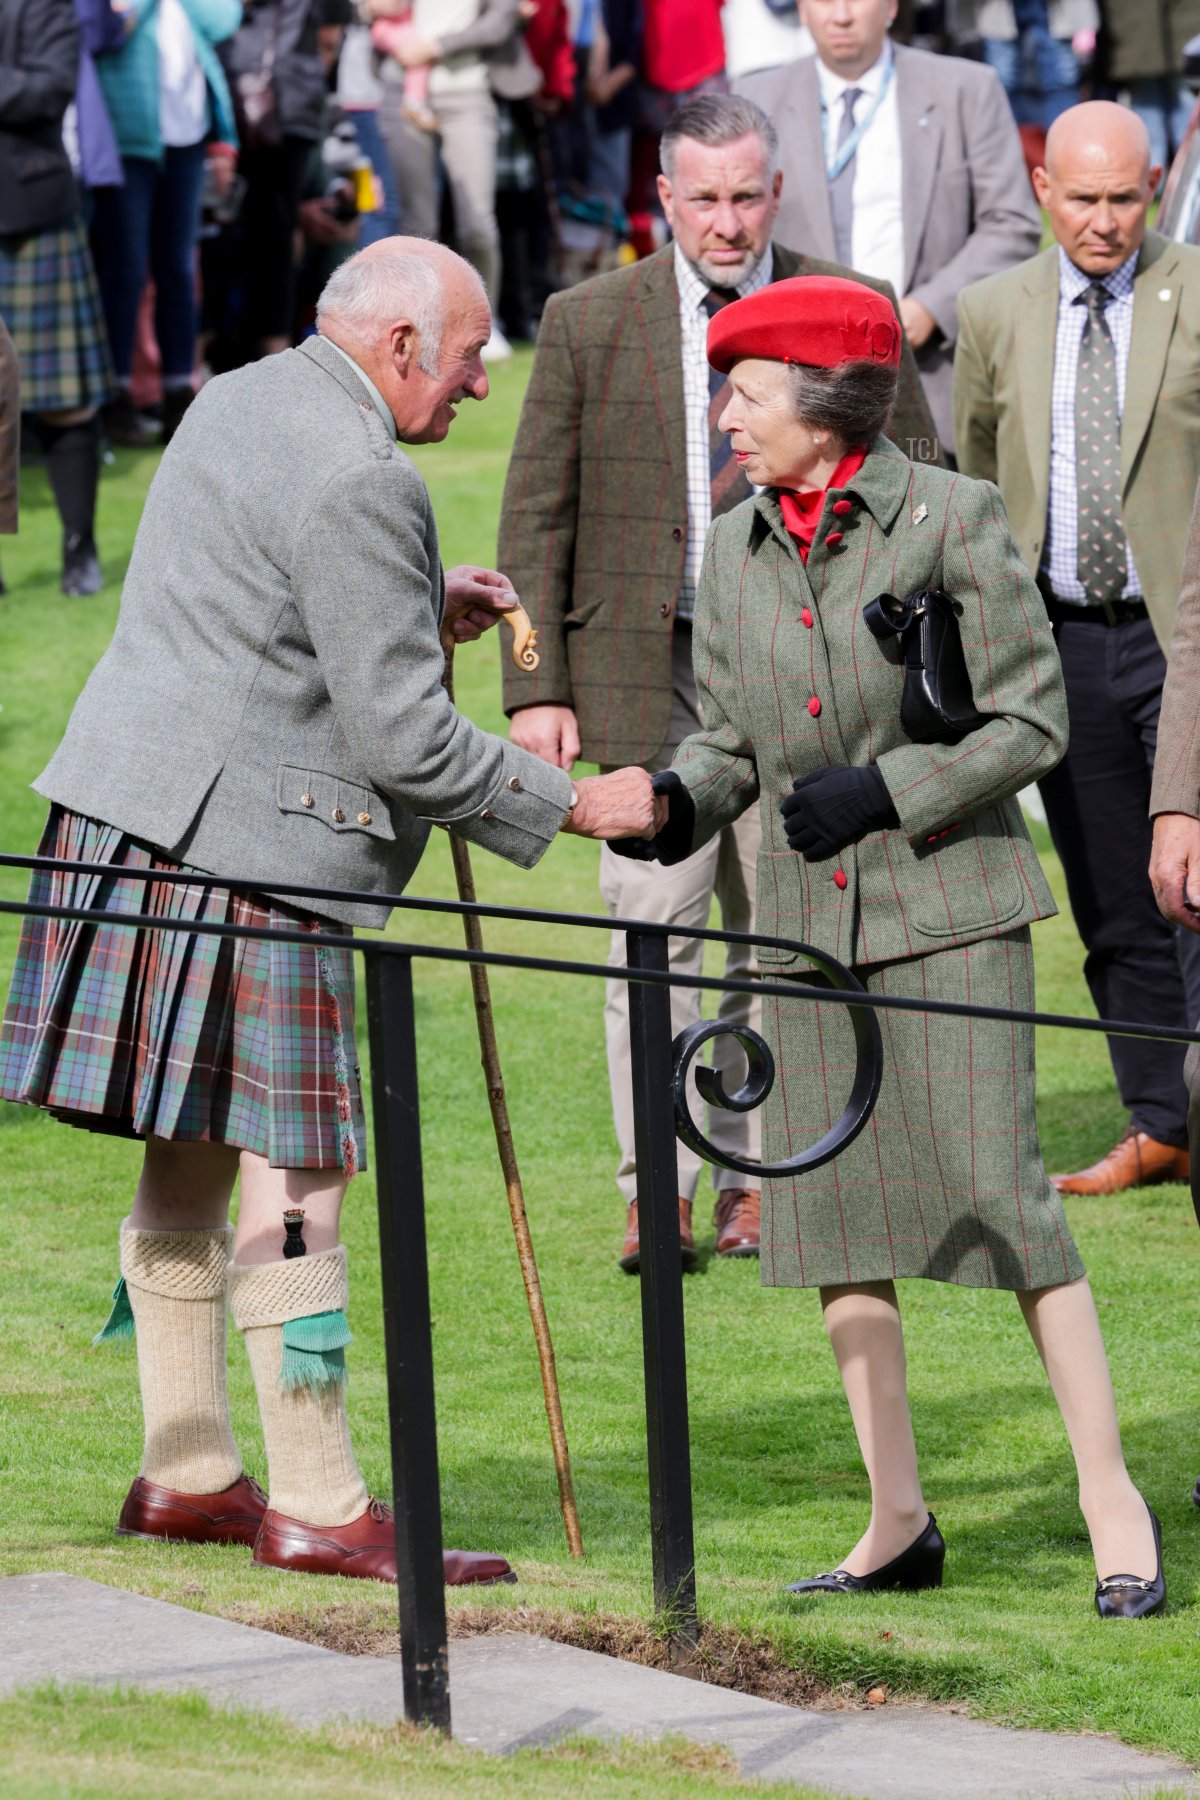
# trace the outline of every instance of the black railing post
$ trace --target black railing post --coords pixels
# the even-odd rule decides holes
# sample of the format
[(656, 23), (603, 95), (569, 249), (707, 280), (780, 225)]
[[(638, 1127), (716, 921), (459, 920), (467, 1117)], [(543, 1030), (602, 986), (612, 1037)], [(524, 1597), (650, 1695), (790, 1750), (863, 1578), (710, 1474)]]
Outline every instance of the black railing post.
[[(666, 1616), (672, 1635), (695, 1642), (697, 1618), (676, 1143), (673, 1108), (670, 991), (665, 985), (630, 982), (629, 999), (640, 1249), (640, 1264), (654, 1591), (656, 1608)], [(629, 931), (626, 935), (628, 969), (668, 970), (667, 939), (662, 935)]]
[(442, 1537), (411, 957), (368, 948), (365, 958), (390, 1436), (393, 1480), (404, 1711), (408, 1721), (451, 1730)]

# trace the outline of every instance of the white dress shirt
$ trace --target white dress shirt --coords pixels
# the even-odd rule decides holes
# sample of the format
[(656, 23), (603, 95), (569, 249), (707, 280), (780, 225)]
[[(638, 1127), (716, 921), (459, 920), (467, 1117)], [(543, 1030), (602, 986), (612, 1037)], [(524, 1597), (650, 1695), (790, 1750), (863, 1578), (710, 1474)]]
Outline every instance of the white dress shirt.
[[(1057, 599), (1086, 605), (1089, 598), (1077, 575), (1077, 490), (1075, 460), (1075, 391), (1080, 349), (1088, 315), (1084, 295), (1095, 278), (1078, 269), (1059, 248), (1059, 301), (1052, 389), (1050, 487), (1047, 534), (1042, 568)], [(1117, 383), (1116, 407), (1118, 430), (1122, 418), (1133, 321), (1133, 291), (1137, 253), (1101, 282), (1113, 297), (1105, 310), (1114, 345)], [(1121, 598), (1140, 599), (1142, 590), (1127, 539), (1127, 579)]]
[[(674, 251), (676, 280), (680, 310), (686, 438), (687, 503), (687, 538), (684, 572), (677, 603), (677, 616), (688, 620), (693, 616), (695, 596), (711, 514), (711, 467), (709, 434), (710, 372), (706, 349), (709, 315), (703, 303), (711, 290), (709, 282), (683, 254), (677, 242)], [(766, 286), (772, 280), (773, 254), (770, 245), (752, 273), (735, 288), (740, 299)]]
[[(857, 146), (853, 184), (852, 268), (862, 273), (889, 282), (898, 296), (904, 294), (905, 268), (902, 201), (903, 193), (903, 153), (899, 123), (896, 80), (893, 75), (883, 99)], [(816, 66), (825, 117), (827, 145), (833, 145), (843, 111), (842, 96), (850, 86), (862, 90), (853, 112), (856, 125), (866, 118), (875, 104), (893, 60), (891, 43), (886, 41), (882, 55), (873, 66), (851, 82), (829, 70), (818, 56)]]

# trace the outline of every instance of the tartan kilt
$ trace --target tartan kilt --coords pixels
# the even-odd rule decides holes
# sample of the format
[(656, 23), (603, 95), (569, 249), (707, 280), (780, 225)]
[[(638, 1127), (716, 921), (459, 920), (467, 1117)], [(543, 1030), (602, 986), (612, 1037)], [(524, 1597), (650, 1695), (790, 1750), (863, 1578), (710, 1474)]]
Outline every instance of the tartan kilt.
[(14, 341), (20, 361), (21, 410), (33, 413), (101, 406), (114, 394), (116, 383), (101, 300), (88, 241), (78, 216), (24, 237), (0, 236), (0, 313)]
[[(884, 1065), (880, 1099), (862, 1134), (835, 1160), (800, 1178), (764, 1181), (761, 1272), (763, 1286), (830, 1286), (921, 1276), (966, 1286), (1026, 1290), (1070, 1282), (1085, 1273), (1058, 1195), (1046, 1174), (1036, 1133), (1034, 1027), (1002, 1021), (880, 1010)], [(764, 1033), (777, 1059), (776, 1083), (764, 1107), (763, 1158), (774, 1163), (818, 1139), (840, 1115), (850, 1091), (854, 1067), (853, 1036), (841, 1006), (763, 997)], [(869, 992), (1031, 1010), (1034, 1003), (1033, 958), (1028, 926), (1006, 934), (857, 972)]]
[[(354, 1036), (354, 970), (352, 952), (318, 947), (103, 926), (81, 921), (29, 917), (24, 923), (0, 1035), (0, 1098), (37, 1105), (68, 1123), (118, 1135), (226, 1144), (257, 1153), (280, 1168), (341, 1168), (348, 1177), (365, 1167), (365, 1126)], [(31, 883), (31, 901), (279, 929), (322, 930), (321, 921), (254, 896), (211, 887), (197, 870), (195, 884), (157, 882), (154, 871), (186, 868), (113, 828), (53, 806), (38, 853), (66, 860), (119, 863), (131, 874), (115, 877), (36, 870)]]

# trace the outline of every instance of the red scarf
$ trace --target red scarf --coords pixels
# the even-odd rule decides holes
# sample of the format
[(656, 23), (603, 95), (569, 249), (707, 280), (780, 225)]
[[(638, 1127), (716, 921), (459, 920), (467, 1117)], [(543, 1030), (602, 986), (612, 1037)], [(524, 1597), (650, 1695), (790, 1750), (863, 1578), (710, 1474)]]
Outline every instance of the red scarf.
[(796, 492), (779, 489), (778, 495), (785, 526), (796, 542), (802, 562), (806, 564), (829, 492), (847, 485), (863, 466), (867, 453), (866, 446), (850, 449), (837, 466), (827, 487), (819, 490)]

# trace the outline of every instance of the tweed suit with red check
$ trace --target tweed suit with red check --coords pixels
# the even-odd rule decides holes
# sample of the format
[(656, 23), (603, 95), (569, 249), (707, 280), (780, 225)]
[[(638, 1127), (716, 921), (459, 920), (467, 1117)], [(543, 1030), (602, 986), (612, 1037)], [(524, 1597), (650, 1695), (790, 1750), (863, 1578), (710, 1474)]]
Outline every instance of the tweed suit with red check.
[[(504, 703), (507, 713), (536, 704), (570, 705), (577, 714), (585, 759), (612, 766), (646, 762), (657, 754), (667, 735), (672, 699), (671, 663), (676, 604), (684, 573), (687, 532), (686, 435), (679, 302), (672, 245), (637, 265), (604, 274), (553, 297), (547, 304), (506, 481), (499, 533), (498, 566), (510, 577), (539, 634), (540, 665), (534, 672), (503, 664)], [(937, 436), (911, 351), (905, 344), (890, 431), (897, 442), (937, 458)], [(773, 245), (773, 280), (848, 274), (839, 266), (797, 254), (777, 243)], [(886, 282), (865, 282), (895, 306), (895, 296)]]
[[(1056, 910), (1014, 796), (1061, 758), (1067, 737), (1062, 674), (1042, 600), (1012, 541), (996, 489), (905, 458), (881, 438), (845, 490), (830, 490), (806, 568), (769, 491), (713, 523), (697, 599), (693, 654), (706, 729), (683, 744), (674, 763), (696, 806), (698, 845), (757, 801), (764, 830), (758, 882), (758, 932), (810, 944), (853, 966), (871, 990), (1023, 1008), (1033, 1001), (1029, 924)], [(1034, 1289), (1077, 1277), (1083, 1268), (1041, 1160), (1036, 1131), (1032, 1030), (996, 1022), (892, 1013), (882, 1015), (886, 1073), (875, 1115), (853, 1146), (821, 1171), (764, 1186), (763, 1281), (769, 1285), (829, 1285), (924, 1275), (968, 1285)], [(961, 603), (960, 630), (976, 705), (989, 722), (957, 744), (915, 745), (901, 728), (902, 660), (869, 633), (862, 610), (881, 591), (900, 596), (925, 586), (941, 586)], [(844, 1107), (855, 1062), (851, 1035), (839, 1008), (781, 1001), (763, 1008), (779, 1071), (764, 1121), (764, 1158), (779, 1161), (825, 1132)], [(796, 779), (818, 769), (874, 762), (883, 774), (900, 820), (825, 862), (807, 862), (788, 847), (778, 807)], [(804, 971), (800, 951), (760, 949), (764, 973)]]

